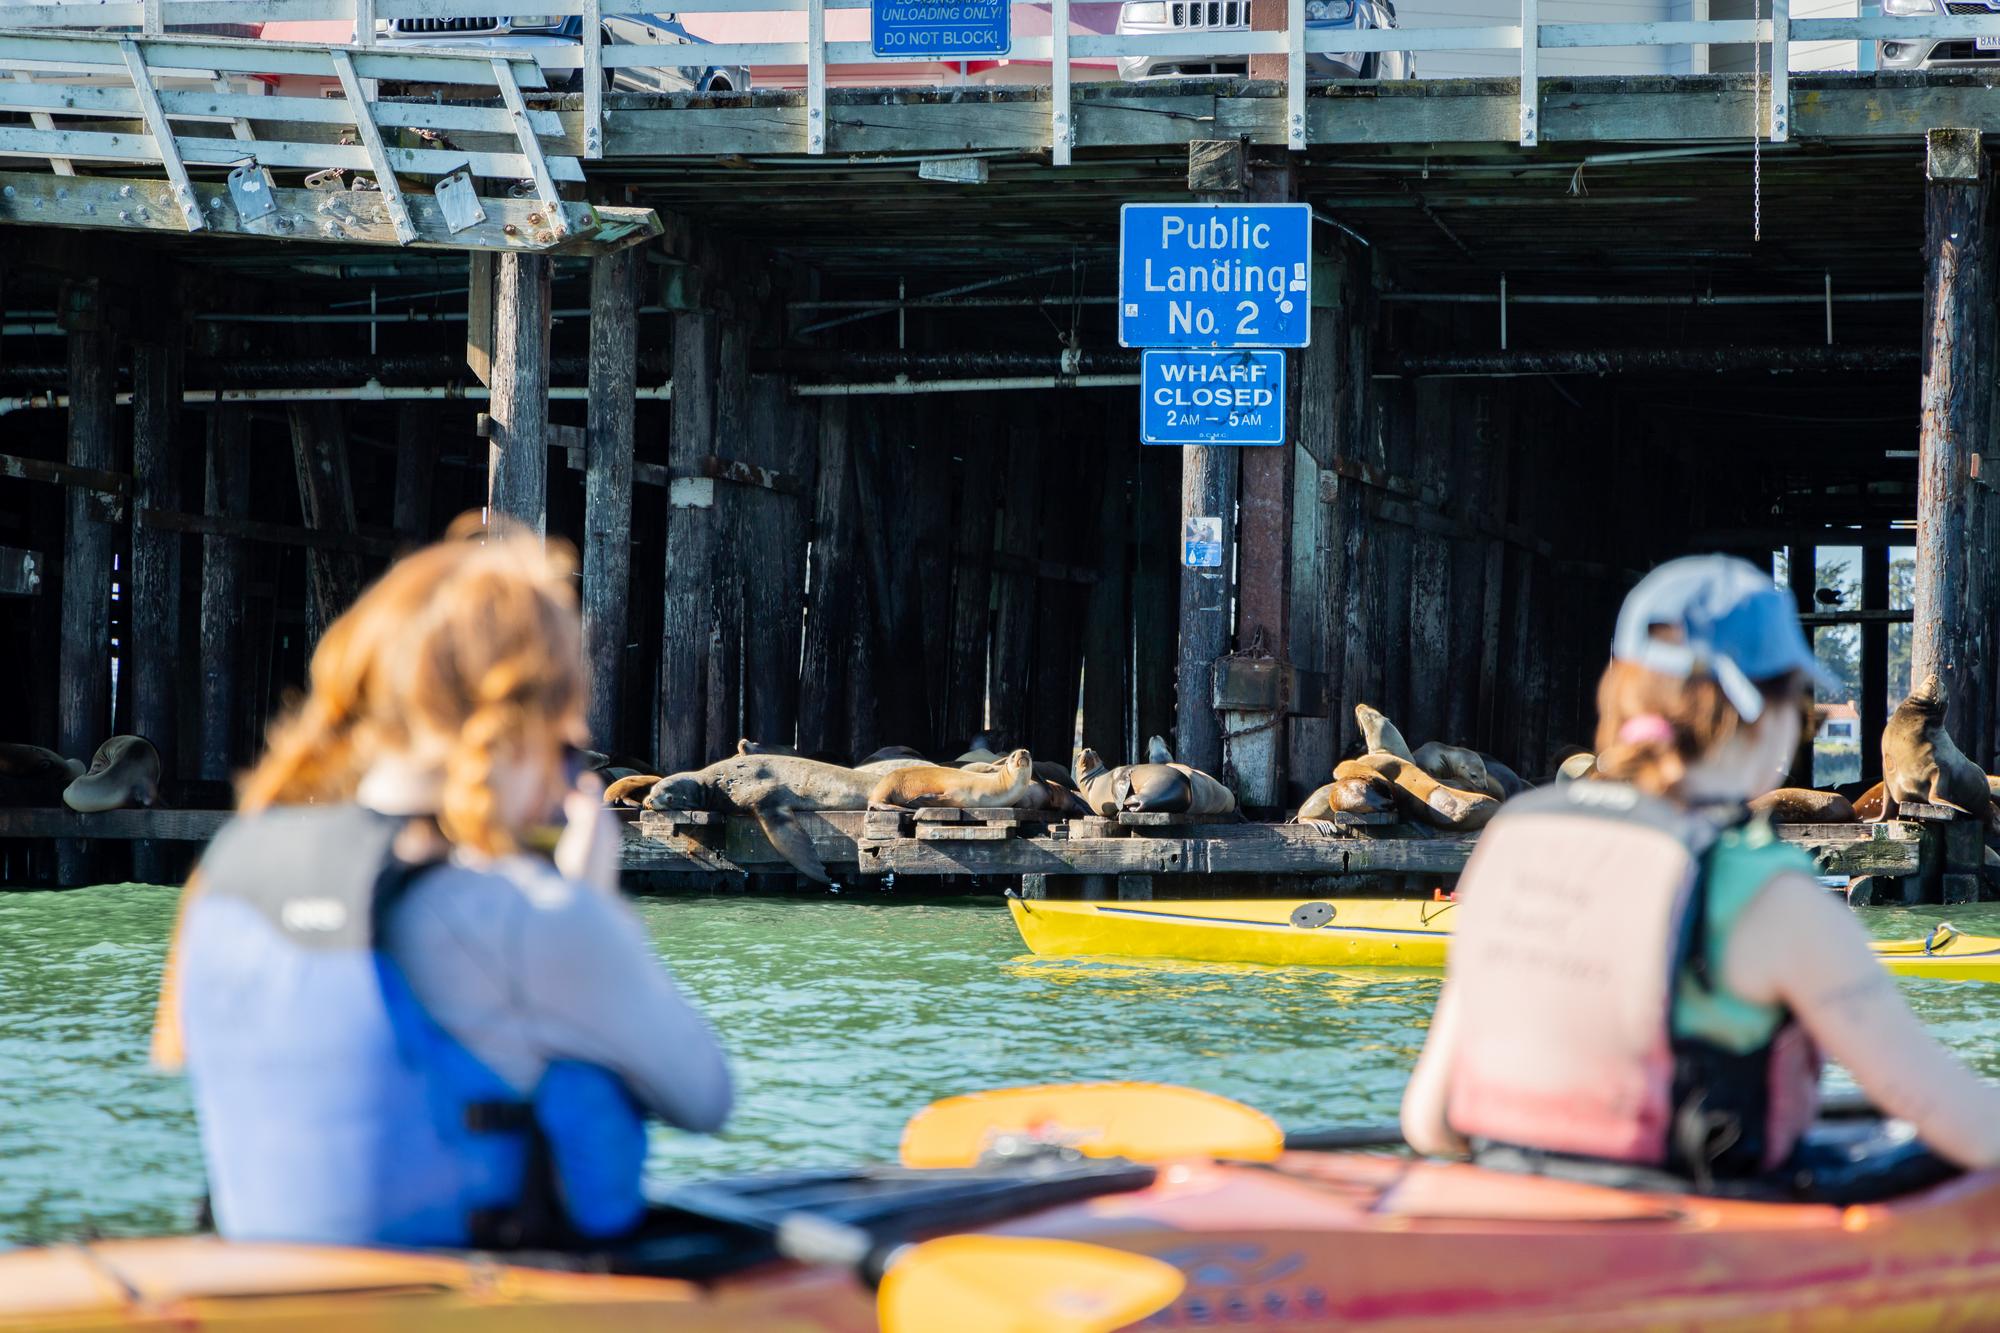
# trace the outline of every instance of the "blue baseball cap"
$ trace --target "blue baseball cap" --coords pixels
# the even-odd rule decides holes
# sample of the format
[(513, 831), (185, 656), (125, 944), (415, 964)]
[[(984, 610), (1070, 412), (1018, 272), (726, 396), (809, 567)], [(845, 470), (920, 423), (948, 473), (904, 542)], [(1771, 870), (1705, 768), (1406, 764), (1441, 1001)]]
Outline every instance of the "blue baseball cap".
[[(1719, 554), (1679, 558), (1652, 570), (1628, 593), (1617, 619), (1612, 656), (1670, 677), (1712, 676), (1743, 720), (1753, 723), (1762, 714), (1765, 700), (1758, 683), (1799, 672), (1820, 686), (1835, 688), (1838, 683), (1816, 660), (1791, 598), (1777, 588), (1770, 574), (1739, 558)], [(1678, 638), (1656, 638), (1653, 630), (1663, 627), (1677, 632)]]

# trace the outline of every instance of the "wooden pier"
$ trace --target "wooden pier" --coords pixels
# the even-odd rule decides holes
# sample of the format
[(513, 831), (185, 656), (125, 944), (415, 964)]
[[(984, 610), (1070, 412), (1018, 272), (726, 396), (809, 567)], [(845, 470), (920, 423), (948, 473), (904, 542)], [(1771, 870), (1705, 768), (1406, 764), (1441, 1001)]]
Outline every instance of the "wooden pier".
[[(1213, 38), (1251, 62), (1248, 79), (1088, 82), (1077, 59), (1186, 49), (1189, 34), (1025, 37), (1015, 61), (1048, 61), (1046, 83), (863, 89), (838, 82), (866, 53), (824, 38), (826, 0), (771, 0), (803, 18), (804, 42), (637, 49), (589, 39), (538, 64), (379, 38), (374, 24), (509, 12), (474, 0), (314, 0), (313, 17), (368, 19), (349, 48), (183, 32), (185, 24), (298, 17), (302, 6), (247, 0), (10, 9), (0, 53), (0, 633), (12, 647), (0, 736), (85, 758), (108, 735), (139, 730), (161, 749), (170, 811), (90, 818), (0, 809), (0, 839), (61, 842), (60, 858), (5, 854), (39, 881), (172, 873), (332, 618), (389, 558), (488, 503), (578, 547), (597, 744), (662, 773), (702, 765), (750, 738), (854, 757), (890, 743), (951, 755), (982, 729), (1061, 761), (1080, 736), (1108, 758), (1131, 758), (1154, 733), (1231, 783), (1254, 815), (1283, 816), (1357, 745), (1352, 704), (1382, 707), (1411, 738), (1473, 745), (1543, 779), (1564, 747), (1590, 743), (1593, 686), (1619, 599), (1644, 568), (1694, 549), (1785, 559), (1809, 625), (1857, 637), (1862, 776), (1873, 776), (1893, 661), (1946, 676), (1959, 746), (1990, 769), (2000, 744), (2000, 513), (1987, 475), (2000, 451), (1988, 139), (2000, 126), (2000, 70), (1800, 73), (1794, 43), (2000, 34), (2000, 16), (1542, 25), (1530, 4), (1500, 26), (1329, 35), (1297, 18)], [(1315, 216), (1310, 346), (1288, 353), (1288, 445), (1235, 451), (1137, 445), (1137, 352), (1117, 346), (1113, 314), (1120, 205), (1191, 199), (1303, 201)], [(824, 856), (860, 876), (1450, 873), (1453, 839), (1338, 838), (1265, 823), (1219, 833), (935, 826), (873, 841), (827, 814)], [(1768, 74), (1550, 75), (1555, 52), (1759, 41)], [(1305, 57), (1360, 48), (1506, 51), (1512, 78), (1309, 81)], [(700, 63), (803, 70), (801, 86), (661, 95), (605, 90), (606, 73)], [(766, 864), (736, 827), (635, 836), (634, 862), (716, 875)], [(1224, 574), (1181, 568), (1184, 518), (1232, 516)], [(1852, 591), (1821, 601), (1818, 551), (1858, 550)], [(1865, 855), (1906, 856), (1910, 838), (1868, 832)], [(1855, 837), (1823, 838), (1855, 867)]]

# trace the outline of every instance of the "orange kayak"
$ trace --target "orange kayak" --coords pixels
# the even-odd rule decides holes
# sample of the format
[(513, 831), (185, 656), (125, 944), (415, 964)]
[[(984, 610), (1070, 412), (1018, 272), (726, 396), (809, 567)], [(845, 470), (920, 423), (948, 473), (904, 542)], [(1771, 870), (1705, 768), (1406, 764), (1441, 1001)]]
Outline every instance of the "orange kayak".
[[(2000, 1171), (1969, 1176), (1889, 1204), (1846, 1206), (1740, 1202), (1633, 1191), (1384, 1156), (1291, 1152), (1264, 1166), (1196, 1160), (1164, 1164), (1148, 1185), (1045, 1207), (989, 1228), (999, 1233), (1073, 1239), (1162, 1258), (1187, 1276), (1186, 1289), (1144, 1328), (1220, 1327), (1521, 1330), (1990, 1328), (2000, 1325)], [(302, 1329), (657, 1330), (868, 1330), (875, 1327), (872, 1296), (850, 1270), (766, 1262), (710, 1282), (555, 1271), (479, 1258), (227, 1243), (209, 1237), (103, 1242), (0, 1255), (0, 1330)]]

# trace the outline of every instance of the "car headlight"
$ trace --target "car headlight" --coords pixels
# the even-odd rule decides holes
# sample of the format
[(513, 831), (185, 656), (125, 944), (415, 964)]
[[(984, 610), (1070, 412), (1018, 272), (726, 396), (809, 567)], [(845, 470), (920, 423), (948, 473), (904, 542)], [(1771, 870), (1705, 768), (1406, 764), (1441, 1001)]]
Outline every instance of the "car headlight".
[(556, 16), (544, 14), (514, 15), (509, 22), (512, 28), (546, 28), (556, 26), (559, 21)]
[(1129, 3), (1123, 7), (1124, 18), (1135, 23), (1164, 23), (1168, 20), (1167, 4), (1162, 2)]
[(1928, 15), (1938, 13), (1937, 0), (1882, 0), (1882, 11), (1885, 15), (1906, 16)]
[(1307, 0), (1306, 9), (1306, 17), (1308, 21), (1326, 22), (1347, 20), (1352, 16), (1354, 9), (1353, 0)]

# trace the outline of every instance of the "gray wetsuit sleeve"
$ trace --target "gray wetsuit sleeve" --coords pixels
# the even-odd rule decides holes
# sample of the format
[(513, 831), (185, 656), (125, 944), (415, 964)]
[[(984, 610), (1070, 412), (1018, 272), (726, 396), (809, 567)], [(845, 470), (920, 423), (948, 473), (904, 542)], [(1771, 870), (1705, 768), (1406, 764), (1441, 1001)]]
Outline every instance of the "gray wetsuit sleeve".
[(599, 1065), (617, 1073), (647, 1112), (672, 1125), (699, 1132), (713, 1131), (726, 1120), (733, 1094), (725, 1055), (710, 1025), (688, 1001), (655, 954), (638, 919), (621, 900), (524, 861), (510, 861), (490, 872), (453, 867), (431, 873), (417, 883), (392, 918), (389, 944), (420, 1002), (442, 1026), (509, 1083), (526, 1093), (551, 1062), (568, 1060)]

